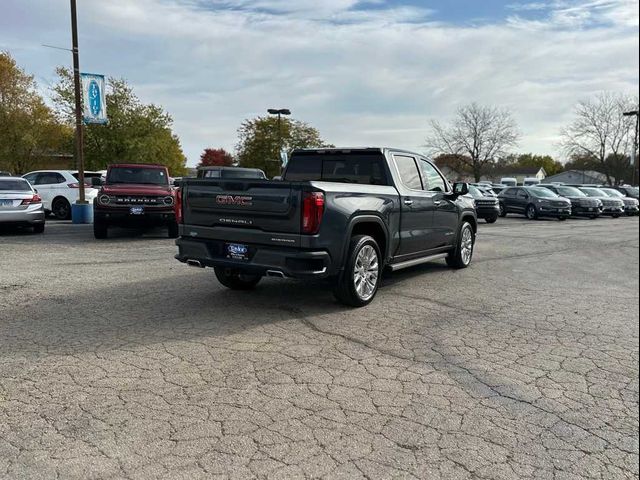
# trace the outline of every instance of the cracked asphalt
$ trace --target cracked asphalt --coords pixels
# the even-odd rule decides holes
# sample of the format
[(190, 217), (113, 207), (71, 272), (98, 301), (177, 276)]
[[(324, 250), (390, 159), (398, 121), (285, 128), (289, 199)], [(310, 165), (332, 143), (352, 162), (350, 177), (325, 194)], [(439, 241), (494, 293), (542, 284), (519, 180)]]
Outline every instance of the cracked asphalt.
[(90, 227), (49, 221), (45, 235), (0, 232), (0, 478), (130, 478), (366, 478), (599, 479), (638, 478), (638, 392), (639, 230), (637, 218), (530, 222), (509, 217), (492, 225), (481, 225), (472, 268), (452, 272), (440, 261), (388, 276), (374, 303), (363, 309), (348, 309), (336, 303), (324, 284), (266, 278), (254, 292), (231, 292), (219, 286), (211, 270), (192, 269), (174, 261), (175, 246), (159, 232), (140, 237), (124, 232), (107, 241), (94, 241)]

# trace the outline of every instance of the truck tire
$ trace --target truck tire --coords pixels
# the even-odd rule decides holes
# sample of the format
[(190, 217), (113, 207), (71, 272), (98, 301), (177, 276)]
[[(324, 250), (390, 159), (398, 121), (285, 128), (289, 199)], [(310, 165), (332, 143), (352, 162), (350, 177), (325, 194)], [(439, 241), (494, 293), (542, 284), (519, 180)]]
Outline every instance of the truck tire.
[(177, 222), (176, 223), (175, 221), (168, 224), (168, 237), (171, 238), (177, 238), (179, 235), (179, 230)]
[(379, 247), (375, 239), (367, 235), (355, 235), (351, 240), (343, 272), (338, 277), (334, 292), (336, 299), (347, 305), (355, 307), (362, 307), (368, 305), (376, 295), (382, 274), (382, 261)]
[(498, 215), (496, 215), (489, 217), (485, 218), (486, 223), (491, 224), (496, 222), (498, 218)]
[(108, 236), (108, 225), (102, 222), (96, 221), (94, 220), (93, 228), (94, 234), (94, 238), (97, 239), (106, 239)]
[(449, 266), (453, 268), (460, 269), (468, 267), (471, 261), (475, 244), (475, 235), (471, 224), (465, 221), (462, 224), (458, 233), (456, 242), (456, 248), (447, 256), (446, 261)]
[(215, 274), (219, 282), (226, 287), (233, 290), (251, 290), (258, 284), (263, 275), (243, 273), (241, 271), (222, 267), (214, 267)]

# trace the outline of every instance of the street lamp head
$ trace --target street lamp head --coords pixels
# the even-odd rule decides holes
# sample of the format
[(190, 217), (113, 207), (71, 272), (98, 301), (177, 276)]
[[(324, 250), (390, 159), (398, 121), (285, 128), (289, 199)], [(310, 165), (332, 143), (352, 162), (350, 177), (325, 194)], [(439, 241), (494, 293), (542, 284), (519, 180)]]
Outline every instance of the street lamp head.
[(290, 115), (291, 113), (292, 112), (288, 109), (269, 109), (267, 110), (269, 114), (280, 115)]

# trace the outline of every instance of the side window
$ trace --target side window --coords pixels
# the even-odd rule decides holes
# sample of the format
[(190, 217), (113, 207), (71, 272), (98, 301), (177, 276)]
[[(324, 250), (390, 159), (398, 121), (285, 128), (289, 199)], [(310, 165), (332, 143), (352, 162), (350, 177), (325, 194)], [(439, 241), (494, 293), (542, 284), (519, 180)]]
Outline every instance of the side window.
[(425, 160), (421, 160), (420, 162), (422, 170), (424, 182), (425, 182), (425, 190), (431, 191), (442, 192), (446, 192), (447, 188), (444, 180), (438, 172), (435, 167)]
[(422, 183), (416, 162), (413, 157), (400, 155), (394, 155), (394, 159), (396, 163), (403, 183), (409, 188), (416, 190), (422, 190)]
[(58, 173), (54, 172), (43, 172), (38, 175), (35, 184), (38, 185), (44, 185), (64, 183), (65, 179), (63, 176)]
[(25, 178), (31, 185), (35, 184), (36, 179), (38, 175), (38, 173), (32, 173), (27, 175), (26, 175), (22, 178)]
[(522, 189), (518, 189), (518, 190), (517, 194), (518, 198), (527, 198), (528, 196), (528, 192)]

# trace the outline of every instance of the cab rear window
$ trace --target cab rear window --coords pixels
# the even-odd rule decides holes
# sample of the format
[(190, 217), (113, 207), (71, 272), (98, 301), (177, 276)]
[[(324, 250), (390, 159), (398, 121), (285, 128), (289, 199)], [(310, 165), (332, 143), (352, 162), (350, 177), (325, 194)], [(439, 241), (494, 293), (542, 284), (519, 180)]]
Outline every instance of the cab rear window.
[(384, 157), (380, 154), (368, 152), (303, 152), (293, 154), (288, 164), (283, 179), (289, 181), (320, 181), (380, 185), (388, 185), (388, 180), (385, 168)]

